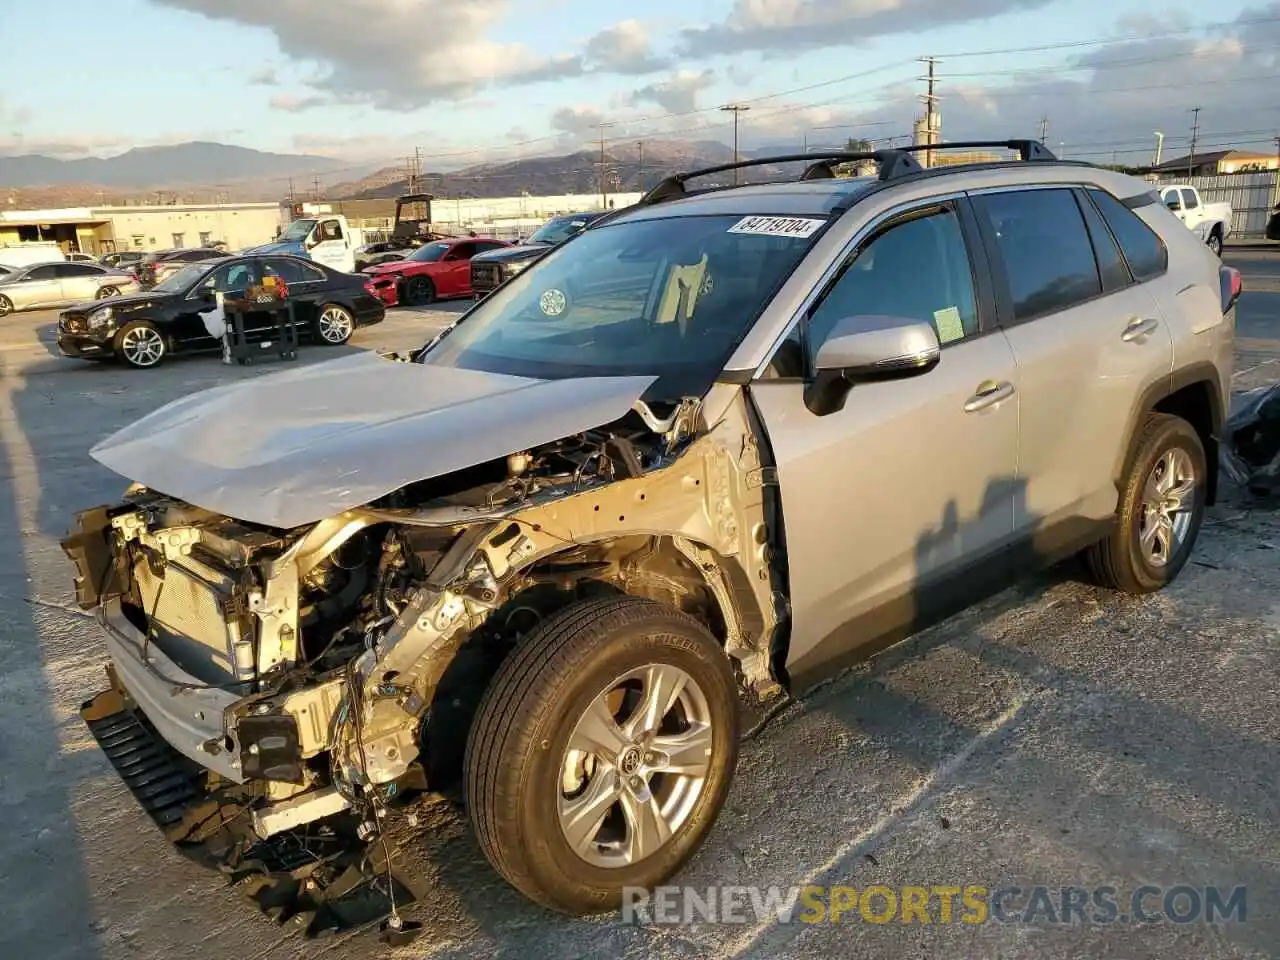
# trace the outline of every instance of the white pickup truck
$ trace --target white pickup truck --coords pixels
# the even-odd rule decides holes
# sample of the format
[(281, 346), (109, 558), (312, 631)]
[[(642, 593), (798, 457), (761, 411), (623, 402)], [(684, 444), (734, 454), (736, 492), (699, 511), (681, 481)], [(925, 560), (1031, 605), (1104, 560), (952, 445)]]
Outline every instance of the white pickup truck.
[(1204, 202), (1195, 187), (1181, 184), (1170, 184), (1161, 186), (1161, 197), (1167, 208), (1171, 211), (1205, 242), (1215, 253), (1221, 255), (1223, 244), (1231, 234), (1233, 210), (1229, 202)]
[(351, 226), (343, 215), (326, 213), (296, 219), (289, 224), (273, 242), (240, 251), (249, 254), (283, 253), (311, 259), (342, 272), (355, 273), (355, 250), (365, 243), (363, 232)]

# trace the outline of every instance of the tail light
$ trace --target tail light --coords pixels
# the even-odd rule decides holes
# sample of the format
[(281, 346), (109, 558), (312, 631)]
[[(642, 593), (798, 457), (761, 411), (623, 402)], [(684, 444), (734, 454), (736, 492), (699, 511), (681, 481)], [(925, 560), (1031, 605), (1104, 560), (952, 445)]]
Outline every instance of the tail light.
[(1241, 271), (1225, 265), (1219, 268), (1220, 288), (1223, 313), (1229, 312), (1235, 305), (1243, 290), (1243, 283)]

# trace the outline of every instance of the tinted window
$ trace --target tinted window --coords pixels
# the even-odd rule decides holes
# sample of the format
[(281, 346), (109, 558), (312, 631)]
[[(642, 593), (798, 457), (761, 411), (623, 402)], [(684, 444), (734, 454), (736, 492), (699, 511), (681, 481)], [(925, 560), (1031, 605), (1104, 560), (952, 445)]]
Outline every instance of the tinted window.
[(1091, 202), (1086, 198), (1080, 198), (1080, 204), (1093, 244), (1095, 255), (1102, 281), (1104, 291), (1109, 292), (1123, 288), (1132, 281), (1119, 249), (1107, 226)]
[(863, 245), (810, 317), (807, 340), (811, 359), (838, 320), (850, 317), (902, 317), (931, 322), (943, 344), (976, 334), (978, 327), (972, 271), (957, 215), (949, 209), (893, 224)]
[(976, 208), (987, 220), (994, 235), (997, 250), (1005, 268), (1016, 321), (1023, 321), (1072, 306), (1101, 293), (1101, 286), (1092, 248), (1082, 215), (1071, 190), (1022, 190), (977, 197)]
[(286, 258), (275, 258), (264, 261), (263, 271), (265, 275), (275, 275), (281, 277), (287, 285), (292, 284), (313, 281), (321, 281), (325, 279), (323, 272), (316, 268), (300, 261)]
[(200, 286), (201, 293), (223, 293), (240, 292), (258, 281), (258, 273), (255, 262), (251, 260), (246, 260), (224, 265), (214, 270)]
[(1090, 189), (1089, 194), (1097, 205), (1103, 217), (1120, 246), (1132, 274), (1140, 282), (1163, 274), (1167, 268), (1167, 250), (1162, 239), (1131, 210), (1109, 193), (1100, 189)]
[(1184, 209), (1195, 209), (1199, 207), (1199, 203), (1197, 195), (1193, 190), (1183, 188), (1182, 193)]
[(81, 276), (98, 275), (104, 272), (100, 267), (93, 265), (82, 263), (67, 263), (57, 267), (57, 272), (60, 277), (74, 277)]
[(477, 244), (470, 242), (455, 244), (447, 255), (448, 259), (453, 260), (470, 259), (477, 251)]
[(502, 249), (505, 245), (499, 242), (493, 241), (481, 242), (476, 245), (477, 252), (485, 252), (498, 249)]
[(44, 280), (55, 279), (57, 276), (58, 265), (42, 265), (31, 269), (26, 275), (25, 279), (32, 280)]

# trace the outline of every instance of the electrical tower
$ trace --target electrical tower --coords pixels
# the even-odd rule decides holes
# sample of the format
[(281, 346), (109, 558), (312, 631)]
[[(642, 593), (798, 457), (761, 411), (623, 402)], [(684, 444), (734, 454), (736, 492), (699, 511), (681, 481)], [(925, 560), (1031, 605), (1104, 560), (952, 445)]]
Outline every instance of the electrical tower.
[[(923, 135), (926, 145), (932, 146), (940, 142), (940, 124), (937, 109), (937, 104), (940, 98), (936, 95), (936, 85), (935, 66), (939, 61), (933, 56), (919, 58), (920, 62), (927, 64), (927, 75), (918, 79), (926, 83), (926, 93), (919, 98), (925, 108), (924, 127)], [(925, 168), (934, 166), (934, 150), (925, 151)]]
[(1040, 122), (1040, 141), (1042, 145), (1046, 145), (1047, 143), (1048, 124), (1049, 122), (1047, 117), (1043, 117)]
[(1193, 176), (1194, 170), (1195, 153), (1197, 144), (1198, 134), (1198, 120), (1199, 114), (1202, 108), (1198, 106), (1190, 110), (1193, 115), (1193, 123), (1191, 133), (1190, 146), (1188, 158), (1188, 177)]
[[(732, 104), (719, 108), (723, 112), (733, 112), (734, 136), (733, 150), (735, 163), (739, 162), (740, 158), (739, 149), (739, 119), (741, 113), (750, 109), (749, 105)], [(735, 168), (734, 173), (734, 185), (740, 184), (740, 170)]]
[(598, 163), (599, 169), (598, 174), (599, 188), (601, 195), (601, 210), (608, 209), (608, 179), (605, 129), (614, 126), (616, 122), (601, 121), (598, 125), (600, 130), (599, 139), (599, 159)]

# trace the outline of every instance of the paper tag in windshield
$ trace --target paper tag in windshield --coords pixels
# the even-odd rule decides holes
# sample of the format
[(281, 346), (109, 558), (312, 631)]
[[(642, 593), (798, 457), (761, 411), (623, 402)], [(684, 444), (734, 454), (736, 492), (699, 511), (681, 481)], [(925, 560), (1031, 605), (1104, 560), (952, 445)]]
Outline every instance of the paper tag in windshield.
[(728, 233), (797, 238), (808, 238), (823, 226), (825, 221), (820, 219), (770, 216), (747, 216), (728, 229)]
[(934, 319), (940, 342), (944, 344), (964, 338), (964, 331), (962, 319), (958, 309), (953, 306), (934, 312)]

